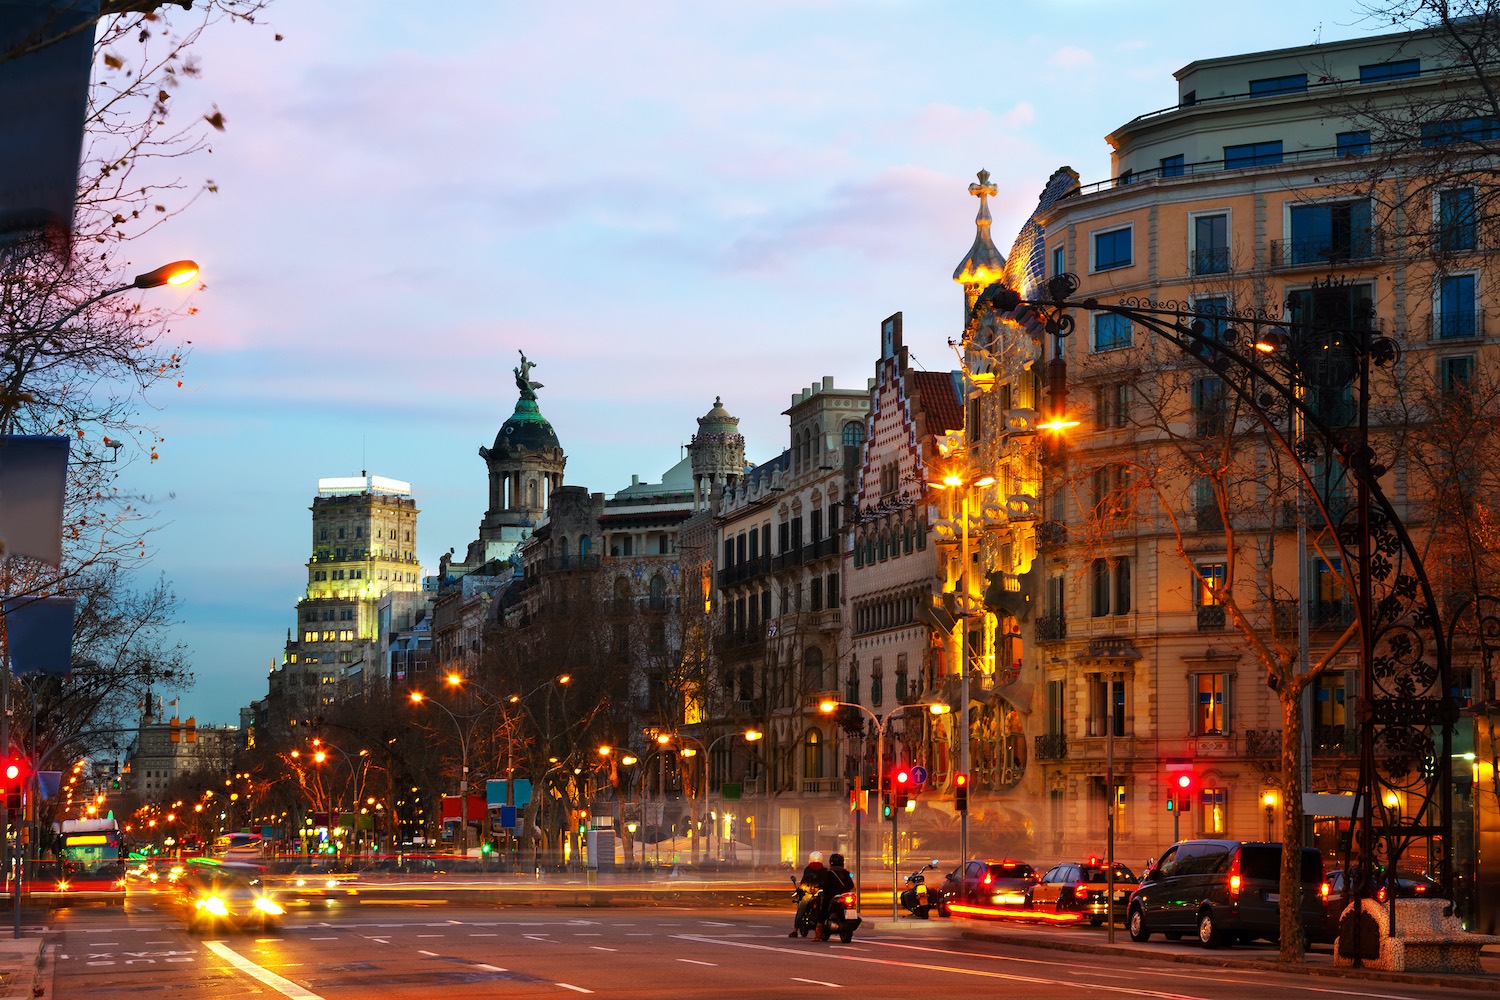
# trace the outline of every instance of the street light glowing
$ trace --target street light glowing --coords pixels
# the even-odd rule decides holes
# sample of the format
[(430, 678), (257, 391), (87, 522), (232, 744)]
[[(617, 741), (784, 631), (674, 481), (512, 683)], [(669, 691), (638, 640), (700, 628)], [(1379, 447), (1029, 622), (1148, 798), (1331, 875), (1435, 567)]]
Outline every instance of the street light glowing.
[(928, 705), (931, 715), (942, 715), (950, 713), (952, 710), (950, 706), (946, 704), (936, 703)]
[(613, 751), (613, 748), (609, 746), (600, 746), (597, 751), (600, 756), (605, 757), (610, 756)]
[(659, 734), (656, 738), (657, 744), (664, 746), (670, 743), (671, 737), (666, 734)]
[(165, 284), (182, 285), (194, 279), (199, 274), (199, 266), (192, 260), (178, 260), (137, 276), (133, 283), (134, 287), (142, 289), (154, 288)]
[(410, 700), (414, 703), (421, 703), (424, 699), (424, 695), (420, 692), (413, 691), (409, 696)]
[(836, 710), (839, 704), (838, 702), (830, 699), (821, 700), (818, 707), (820, 712), (824, 714), (831, 714)]
[(449, 673), (446, 677), (446, 682), (451, 686), (457, 687), (463, 684), (463, 677), (455, 673)]
[(751, 742), (760, 740), (764, 735), (760, 730), (750, 729), (743, 734), (746, 741)]

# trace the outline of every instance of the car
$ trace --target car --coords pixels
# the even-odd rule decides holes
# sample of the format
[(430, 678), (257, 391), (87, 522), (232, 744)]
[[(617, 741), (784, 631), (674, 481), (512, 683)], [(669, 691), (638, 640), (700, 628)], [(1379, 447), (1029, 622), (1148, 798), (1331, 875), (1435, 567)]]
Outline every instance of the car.
[(947, 874), (940, 888), (939, 913), (947, 917), (951, 906), (955, 904), (991, 907), (1025, 907), (1026, 893), (1037, 881), (1036, 869), (1028, 863), (1011, 860), (993, 861), (971, 860)]
[[(1096, 927), (1105, 921), (1110, 911), (1108, 869), (1100, 859), (1092, 858), (1087, 861), (1062, 863), (1048, 870), (1026, 893), (1026, 908), (1087, 914), (1090, 923)], [(1116, 862), (1114, 869), (1114, 913), (1122, 923), (1131, 894), (1139, 880), (1127, 866)]]
[[(1279, 940), (1281, 843), (1202, 839), (1174, 843), (1142, 877), (1128, 904), (1126, 922), (1132, 941), (1143, 942), (1159, 931), (1170, 941), (1195, 932), (1202, 946), (1210, 948), (1258, 939)], [(1302, 887), (1301, 910), (1303, 932), (1307, 940), (1325, 940), (1326, 928), (1321, 891), (1323, 880), (1322, 853), (1315, 848), (1303, 848), (1300, 869)]]
[[(1397, 869), (1393, 880), (1385, 869), (1377, 873), (1374, 882), (1374, 899), (1383, 903), (1389, 898), (1393, 887), (1397, 898), (1443, 898), (1441, 884), (1419, 872), (1402, 869)], [(1337, 938), (1340, 918), (1351, 900), (1353, 888), (1343, 869), (1329, 872), (1321, 888), (1324, 910), (1324, 926), (1322, 935), (1327, 941)]]
[(189, 933), (255, 929), (264, 933), (279, 930), (284, 912), (273, 891), (265, 885), (257, 868), (226, 865), (193, 865), (177, 881), (177, 901)]

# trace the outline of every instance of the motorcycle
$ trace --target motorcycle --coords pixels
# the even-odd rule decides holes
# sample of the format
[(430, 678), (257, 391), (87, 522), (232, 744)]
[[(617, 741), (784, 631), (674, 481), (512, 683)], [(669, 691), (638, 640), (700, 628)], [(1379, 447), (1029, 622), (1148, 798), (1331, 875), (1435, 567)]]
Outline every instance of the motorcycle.
[(819, 933), (819, 940), (826, 941), (835, 933), (844, 944), (850, 943), (855, 932), (862, 922), (859, 912), (856, 908), (856, 893), (851, 890), (834, 895), (830, 901), (828, 915)]
[[(817, 917), (821, 906), (822, 888), (805, 890), (794, 875), (790, 879), (794, 889), (794, 898), (797, 902), (797, 909), (794, 924), (795, 933), (801, 937), (806, 937), (818, 927)], [(819, 940), (827, 940), (820, 932)]]
[(938, 859), (934, 860), (903, 878), (907, 888), (902, 891), (899, 898), (902, 906), (909, 912), (919, 919), (928, 919), (931, 911), (936, 908), (941, 912), (940, 898), (941, 894), (939, 890), (925, 885), (925, 872), (938, 867)]

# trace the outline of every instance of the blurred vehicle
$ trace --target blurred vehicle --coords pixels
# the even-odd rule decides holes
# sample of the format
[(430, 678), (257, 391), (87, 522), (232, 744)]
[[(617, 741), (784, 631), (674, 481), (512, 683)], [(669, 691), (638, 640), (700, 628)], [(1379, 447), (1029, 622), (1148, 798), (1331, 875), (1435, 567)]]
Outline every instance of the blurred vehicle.
[(833, 935), (837, 935), (843, 944), (851, 943), (854, 934), (863, 921), (856, 907), (856, 891), (852, 890), (834, 893), (829, 899), (827, 916), (819, 932), (819, 940), (826, 941)]
[(920, 919), (927, 919), (932, 909), (940, 907), (941, 893), (939, 889), (926, 885), (925, 873), (938, 867), (938, 859), (934, 859), (929, 863), (904, 877), (904, 882), (906, 887), (900, 894), (899, 899), (902, 907)]
[[(1078, 912), (1088, 914), (1090, 923), (1095, 926), (1102, 924), (1110, 913), (1108, 869), (1099, 859), (1093, 858), (1085, 862), (1070, 862), (1057, 865), (1047, 871), (1040, 880), (1027, 890), (1026, 903), (1028, 908), (1050, 909), (1059, 912)], [(1116, 917), (1123, 923), (1131, 894), (1139, 881), (1127, 866), (1117, 863), (1114, 867), (1114, 894), (1113, 907)]]
[[(1206, 949), (1262, 938), (1274, 941), (1280, 936), (1280, 868), (1283, 848), (1280, 844), (1215, 840), (1189, 840), (1172, 845), (1144, 876), (1128, 902), (1127, 925), (1132, 941), (1143, 942), (1158, 931), (1171, 941), (1194, 932)], [(1303, 933), (1309, 941), (1325, 939), (1322, 855), (1316, 848), (1303, 848), (1300, 869), (1302, 887), (1301, 910)]]
[(71, 901), (102, 901), (110, 905), (124, 906), (126, 891), (125, 864), (122, 860), (122, 841), (118, 821), (112, 818), (64, 820), (53, 825), (60, 842), (61, 875), (53, 881), (52, 888), (61, 904)]
[(947, 875), (942, 885), (939, 907), (941, 915), (947, 916), (950, 907), (955, 904), (1020, 908), (1025, 906), (1028, 891), (1034, 886), (1038, 877), (1036, 871), (1030, 864), (1012, 860), (993, 861), (971, 860)]
[(275, 894), (264, 883), (257, 868), (226, 865), (194, 865), (178, 880), (176, 900), (189, 933), (208, 932), (253, 928), (263, 932), (279, 930), (284, 911)]
[[(1393, 891), (1396, 898), (1443, 898), (1442, 886), (1438, 882), (1419, 872), (1397, 868), (1393, 879), (1388, 871), (1382, 870), (1375, 877), (1373, 898), (1382, 903), (1389, 899)], [(1321, 936), (1327, 941), (1337, 938), (1339, 920), (1352, 898), (1353, 886), (1344, 870), (1334, 870), (1328, 874), (1320, 889), (1324, 913), (1324, 925)]]

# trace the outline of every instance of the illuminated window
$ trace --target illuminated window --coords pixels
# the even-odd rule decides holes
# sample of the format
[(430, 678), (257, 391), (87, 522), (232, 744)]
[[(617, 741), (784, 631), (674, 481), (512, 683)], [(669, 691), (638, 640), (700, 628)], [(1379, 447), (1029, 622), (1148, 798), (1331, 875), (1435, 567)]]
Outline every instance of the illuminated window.
[(1224, 835), (1227, 831), (1227, 794), (1224, 788), (1203, 788), (1200, 793), (1200, 808), (1199, 813), (1200, 833), (1207, 835)]
[(1228, 732), (1230, 675), (1219, 672), (1190, 674), (1191, 688), (1194, 693), (1194, 710), (1192, 735), (1223, 735)]
[(318, 641), (318, 633), (314, 632), (305, 632), (303, 641), (310, 643)]
[(1224, 587), (1227, 577), (1227, 565), (1222, 563), (1197, 564), (1198, 582), (1196, 606), (1211, 606), (1219, 604), (1218, 592)]

